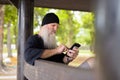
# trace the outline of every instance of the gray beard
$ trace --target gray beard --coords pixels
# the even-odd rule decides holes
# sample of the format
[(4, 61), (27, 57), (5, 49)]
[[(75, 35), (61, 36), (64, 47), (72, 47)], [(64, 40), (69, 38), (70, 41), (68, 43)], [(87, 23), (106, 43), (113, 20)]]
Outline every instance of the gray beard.
[(44, 47), (49, 49), (53, 49), (57, 47), (55, 34), (50, 34), (49, 29), (48, 31), (46, 27), (44, 30), (44, 31), (41, 32), (41, 36), (44, 42)]

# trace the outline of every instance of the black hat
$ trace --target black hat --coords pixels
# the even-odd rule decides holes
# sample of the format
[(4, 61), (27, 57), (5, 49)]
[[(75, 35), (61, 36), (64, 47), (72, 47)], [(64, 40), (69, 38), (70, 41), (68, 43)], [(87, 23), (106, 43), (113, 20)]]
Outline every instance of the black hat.
[(42, 25), (40, 26), (46, 25), (44, 24), (54, 23), (58, 23), (59, 25), (59, 19), (57, 15), (53, 13), (49, 13), (45, 15), (42, 21)]

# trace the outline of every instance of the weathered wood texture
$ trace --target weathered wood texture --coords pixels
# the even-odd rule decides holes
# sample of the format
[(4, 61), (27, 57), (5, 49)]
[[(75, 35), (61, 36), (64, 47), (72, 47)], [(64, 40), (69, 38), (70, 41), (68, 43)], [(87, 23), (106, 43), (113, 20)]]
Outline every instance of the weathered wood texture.
[(40, 61), (36, 61), (34, 66), (30, 65), (26, 63), (25, 62), (24, 71), (24, 75), (30, 80), (95, 80), (95, 72), (92, 70), (87, 70), (73, 67), (65, 65), (65, 64), (56, 63), (48, 61), (38, 60)]
[[(34, 7), (37, 7), (50, 8), (60, 9), (73, 10), (88, 11), (93, 11), (93, 6), (95, 5), (92, 4), (94, 0), (34, 0), (35, 4), (34, 2)], [(0, 4), (12, 4), (16, 6), (18, 8), (19, 8), (19, 4), (18, 4), (20, 0), (0, 0)]]

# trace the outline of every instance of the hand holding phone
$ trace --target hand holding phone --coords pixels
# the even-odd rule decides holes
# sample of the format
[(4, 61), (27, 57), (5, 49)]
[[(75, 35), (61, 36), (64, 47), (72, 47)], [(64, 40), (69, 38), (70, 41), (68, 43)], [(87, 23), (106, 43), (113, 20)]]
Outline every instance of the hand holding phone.
[[(72, 55), (70, 51), (69, 52), (65, 54), (65, 59), (64, 57), (65, 61), (66, 65), (67, 64), (72, 61), (74, 60), (78, 53), (73, 54)], [(75, 43), (71, 46), (70, 50), (73, 50), (75, 49), (73, 48), (78, 49), (81, 45), (79, 43)]]
[[(74, 48), (79, 48), (81, 45), (79, 43), (75, 43), (71, 46), (70, 50), (72, 50)], [(67, 52), (66, 55), (67, 57), (71, 57), (69, 56), (68, 56)]]

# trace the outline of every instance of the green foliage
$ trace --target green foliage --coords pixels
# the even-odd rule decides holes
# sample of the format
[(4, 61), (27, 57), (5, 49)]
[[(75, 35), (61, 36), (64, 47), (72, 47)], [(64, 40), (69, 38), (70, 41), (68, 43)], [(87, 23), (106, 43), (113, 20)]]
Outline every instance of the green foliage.
[(74, 18), (74, 12), (73, 11), (65, 10), (58, 10), (57, 13), (60, 19), (60, 28), (58, 30), (58, 38), (57, 36), (59, 42), (60, 40), (60, 43), (63, 43), (69, 46), (70, 46), (74, 43), (76, 38), (75, 37), (75, 36), (78, 32), (78, 26), (79, 28), (78, 24), (77, 24), (75, 19)]
[[(92, 45), (94, 41), (94, 14), (89, 12), (81, 12), (79, 14), (81, 18), (81, 27), (79, 28), (80, 31), (79, 31), (79, 33), (77, 34), (77, 38), (78, 38), (77, 41), (79, 41), (85, 45)], [(78, 39), (80, 39), (78, 40)]]
[(57, 37), (60, 42), (62, 43), (62, 42), (70, 46), (72, 44), (75, 42), (81, 43), (81, 44), (85, 45), (89, 45), (93, 44), (94, 40), (94, 22), (93, 24), (94, 20), (94, 16), (93, 13), (87, 12), (74, 11), (58, 10), (58, 12), (57, 12), (59, 16), (61, 22), (60, 27), (60, 29), (58, 31), (58, 37)]
[(4, 12), (5, 10), (4, 14), (5, 12), (4, 21), (4, 43), (7, 43), (7, 28), (9, 24), (11, 28), (10, 30), (11, 34), (12, 43), (16, 43), (17, 39), (17, 35), (18, 31), (17, 26), (18, 26), (17, 22), (18, 24), (18, 19), (17, 10), (14, 6), (8, 5), (6, 5), (5, 8)]

